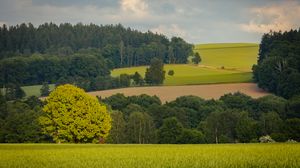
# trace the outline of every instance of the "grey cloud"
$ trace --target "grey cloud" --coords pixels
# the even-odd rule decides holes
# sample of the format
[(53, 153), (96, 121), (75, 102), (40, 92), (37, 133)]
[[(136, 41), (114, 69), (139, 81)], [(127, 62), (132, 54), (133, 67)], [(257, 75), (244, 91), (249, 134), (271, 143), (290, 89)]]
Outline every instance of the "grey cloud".
[(166, 34), (170, 37), (176, 35), (184, 36), (187, 41), (195, 43), (218, 42), (259, 42), (262, 33), (246, 31), (241, 28), (241, 25), (248, 23), (252, 20), (265, 24), (275, 19), (264, 17), (253, 17), (249, 12), (252, 8), (282, 3), (274, 0), (251, 0), (245, 1), (233, 0), (229, 1), (219, 0), (210, 1), (204, 0), (110, 0), (18, 0), (0, 0), (0, 23), (17, 24), (23, 22), (31, 22), (37, 25), (42, 23), (51, 21), (56, 23), (67, 22), (74, 24), (80, 22), (87, 24), (91, 22), (97, 24), (116, 24), (120, 23), (127, 26), (143, 31), (153, 30), (154, 31), (159, 31)]

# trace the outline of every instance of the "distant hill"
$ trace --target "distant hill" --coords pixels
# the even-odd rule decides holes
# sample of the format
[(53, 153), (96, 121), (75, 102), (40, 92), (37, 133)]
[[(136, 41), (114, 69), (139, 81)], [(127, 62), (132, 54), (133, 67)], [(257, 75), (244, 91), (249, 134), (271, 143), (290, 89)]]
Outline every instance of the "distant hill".
[[(195, 45), (194, 51), (200, 53), (202, 61), (198, 66), (191, 64), (187, 64), (165, 65), (166, 76), (166, 80), (164, 81), (164, 85), (181, 85), (200, 84), (223, 83), (252, 82), (252, 65), (256, 63), (257, 59), (258, 49), (258, 44), (248, 43), (215, 43), (213, 44), (201, 44)], [(129, 74), (133, 74), (137, 72), (144, 76), (147, 66), (141, 66), (139, 67), (122, 68), (114, 69), (111, 73), (112, 76), (118, 76), (123, 73)], [(167, 75), (168, 70), (174, 70), (175, 72), (174, 76)]]
[(211, 44), (201, 44), (195, 45), (194, 51), (200, 53), (202, 60), (201, 64), (209, 66), (219, 67), (223, 67), (226, 69), (233, 69), (243, 71), (250, 72), (253, 64), (256, 64), (258, 55), (259, 45), (254, 43), (213, 43)]

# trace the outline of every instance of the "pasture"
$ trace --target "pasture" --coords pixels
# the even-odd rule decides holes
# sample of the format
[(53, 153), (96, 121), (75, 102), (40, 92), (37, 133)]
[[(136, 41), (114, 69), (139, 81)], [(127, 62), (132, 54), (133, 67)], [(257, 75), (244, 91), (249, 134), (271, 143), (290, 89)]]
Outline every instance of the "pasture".
[[(164, 68), (166, 72), (164, 85), (182, 85), (201, 84), (224, 83), (250, 82), (252, 81), (252, 72), (243, 72), (235, 70), (230, 70), (218, 68), (199, 65), (199, 66), (194, 65), (190, 64), (172, 64), (170, 65), (165, 65)], [(133, 74), (138, 71), (144, 78), (144, 76), (147, 66), (141, 66), (139, 67), (123, 68), (115, 69), (111, 72), (112, 76), (118, 76), (123, 73), (128, 74)], [(166, 73), (170, 70), (174, 70), (175, 74), (172, 76), (170, 76)]]
[(201, 44), (195, 45), (194, 51), (200, 53), (202, 60), (201, 64), (209, 66), (218, 67), (224, 67), (227, 69), (233, 69), (243, 71), (251, 71), (252, 65), (257, 63), (258, 52), (259, 48), (258, 44), (252, 43), (215, 43), (211, 44)]
[[(181, 85), (202, 84), (223, 83), (252, 82), (252, 71), (251, 69), (254, 63), (255, 64), (257, 60), (258, 48), (258, 44), (250, 43), (214, 43), (212, 44), (201, 44), (195, 45), (194, 51), (200, 53), (202, 60), (201, 65), (185, 64), (177, 64), (165, 65), (164, 68), (166, 72), (166, 78), (163, 85)], [(121, 68), (115, 69), (111, 71), (112, 76), (118, 76), (121, 74), (133, 74), (138, 71), (142, 76), (144, 76), (147, 66), (142, 66), (138, 67)], [(174, 70), (175, 74), (172, 76), (167, 75), (169, 70)]]
[(175, 168), (194, 168), (198, 167), (213, 168), (230, 168), (234, 167), (243, 168), (253, 167), (292, 168), (300, 167), (300, 144), (281, 144), (276, 143), (272, 144), (219, 144), (183, 145), (103, 145), (83, 144), (79, 145), (71, 144), (0, 144), (0, 167), (10, 168), (11, 167), (25, 167), (38, 168), (42, 167), (46, 168), (59, 167), (65, 168), (74, 167), (88, 167), (109, 168), (113, 167), (132, 168), (141, 168), (145, 167), (152, 168), (166, 167)]

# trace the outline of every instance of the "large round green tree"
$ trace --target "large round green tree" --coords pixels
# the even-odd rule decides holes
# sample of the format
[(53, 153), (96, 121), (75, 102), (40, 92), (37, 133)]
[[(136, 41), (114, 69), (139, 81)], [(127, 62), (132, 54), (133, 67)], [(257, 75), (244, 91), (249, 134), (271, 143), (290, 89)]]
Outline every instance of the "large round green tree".
[(104, 140), (107, 136), (111, 128), (111, 118), (104, 105), (101, 105), (97, 100), (97, 99), (87, 94), (81, 89), (69, 84), (58, 86), (45, 100), (46, 104), (43, 109), (44, 115), (40, 118), (40, 122), (43, 127), (44, 132), (52, 137), (54, 141), (58, 143), (62, 142), (77, 143), (89, 143), (91, 142), (96, 143)]

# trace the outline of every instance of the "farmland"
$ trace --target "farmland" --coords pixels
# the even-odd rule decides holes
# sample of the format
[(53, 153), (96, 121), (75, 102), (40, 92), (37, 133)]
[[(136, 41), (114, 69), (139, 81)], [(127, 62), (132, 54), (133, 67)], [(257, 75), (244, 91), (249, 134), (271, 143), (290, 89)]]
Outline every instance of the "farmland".
[[(226, 70), (215, 68), (216, 67), (197, 66), (189, 64), (181, 64), (177, 65), (165, 65), (165, 71), (167, 72), (170, 70), (174, 70), (175, 74), (172, 76), (170, 76), (166, 74), (166, 78), (164, 82), (164, 85), (181, 85), (200, 84), (223, 83), (249, 82), (250, 82), (252, 77), (252, 73), (250, 72), (242, 72), (234, 70)], [(112, 76), (118, 76), (123, 73), (130, 74), (135, 74), (133, 73), (138, 72), (143, 75), (144, 75), (147, 67), (145, 66), (142, 66), (138, 67), (126, 68), (116, 69), (112, 71)]]
[[(163, 85), (179, 85), (200, 84), (223, 83), (250, 82), (251, 82), (252, 76), (251, 69), (252, 65), (256, 63), (258, 51), (258, 45), (250, 43), (227, 43), (221, 44), (215, 43), (217, 44), (204, 44), (196, 45), (194, 50), (199, 52), (201, 56), (202, 60), (201, 64), (197, 66), (192, 64), (187, 64), (165, 65), (165, 69), (166, 73), (170, 70), (174, 70), (175, 73), (173, 77), (166, 74), (166, 78)], [(137, 72), (144, 76), (147, 66), (141, 66), (139, 67), (123, 68), (115, 69), (111, 72), (112, 76), (118, 76), (123, 73), (128, 74), (133, 74)]]
[(258, 44), (248, 43), (214, 43), (212, 44), (202, 44), (196, 45), (194, 51), (199, 52), (201, 56), (202, 60), (201, 64), (208, 65), (206, 66), (222, 67), (222, 66), (229, 69), (233, 69), (245, 71), (251, 71), (252, 65), (256, 64), (258, 52)]
[(193, 145), (96, 145), (88, 144), (84, 145), (64, 144), (0, 144), (0, 167), (59, 167), (121, 167), (125, 168), (144, 167), (163, 167), (182, 168), (201, 167), (214, 168), (221, 167), (225, 168), (234, 167), (244, 168), (249, 167), (271, 167), (275, 168), (288, 167), (300, 167), (300, 146), (298, 143), (294, 144), (221, 144), (217, 145), (213, 144)]
[(142, 87), (136, 87), (117, 89), (90, 92), (88, 93), (94, 96), (108, 97), (114, 94), (122, 93), (127, 96), (139, 95), (141, 94), (154, 95), (158, 96), (161, 100), (163, 102), (175, 100), (178, 97), (188, 95), (193, 95), (198, 96), (205, 99), (213, 99), (211, 98), (217, 99), (227, 93), (233, 93), (238, 91), (246, 94), (254, 98), (262, 97), (268, 94), (268, 93), (257, 87), (256, 84), (250, 83), (234, 83), (232, 84), (220, 84), (200, 85), (178, 86), (170, 86), (166, 87), (164, 86)]

